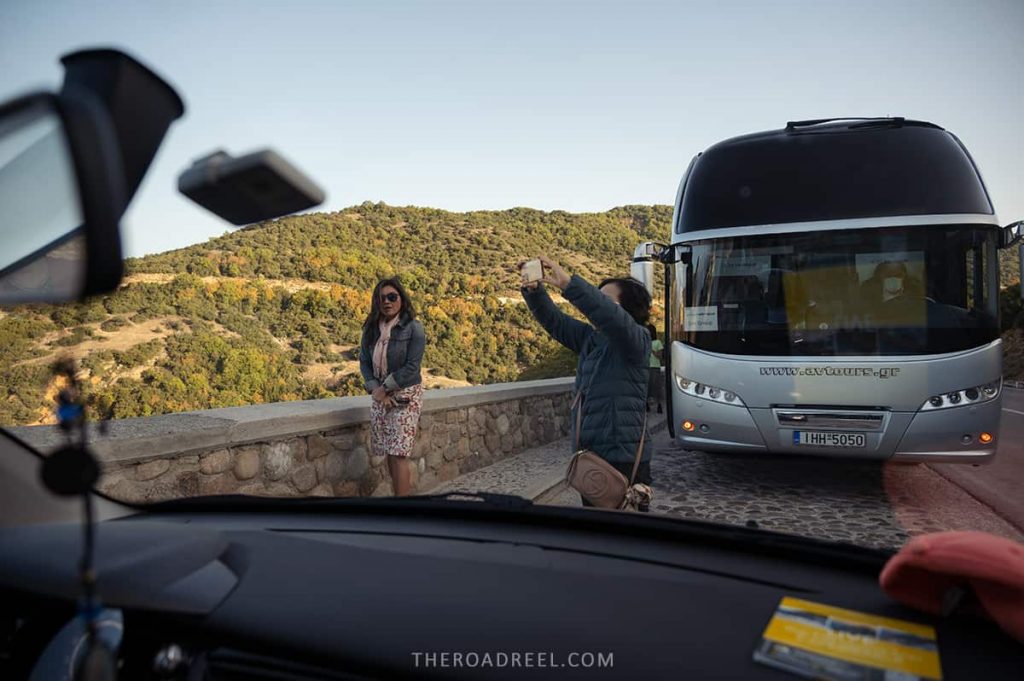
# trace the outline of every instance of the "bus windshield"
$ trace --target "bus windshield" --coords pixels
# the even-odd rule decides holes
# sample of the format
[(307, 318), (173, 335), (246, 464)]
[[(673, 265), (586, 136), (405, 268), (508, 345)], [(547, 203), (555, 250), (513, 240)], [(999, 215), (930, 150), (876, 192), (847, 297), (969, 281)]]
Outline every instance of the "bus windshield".
[(885, 228), (731, 237), (692, 242), (691, 271), (678, 264), (672, 304), (682, 313), (675, 316), (674, 338), (706, 351), (741, 355), (830, 356), (920, 355), (958, 352), (983, 345), (998, 338), (996, 232), (993, 227), (935, 227)]

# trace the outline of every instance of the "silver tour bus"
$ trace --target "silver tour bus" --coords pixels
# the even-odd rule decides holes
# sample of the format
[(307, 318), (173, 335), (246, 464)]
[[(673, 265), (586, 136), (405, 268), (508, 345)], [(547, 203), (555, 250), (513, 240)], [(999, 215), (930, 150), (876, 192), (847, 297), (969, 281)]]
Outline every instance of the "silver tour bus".
[(927, 122), (889, 118), (792, 121), (784, 129), (738, 137), (716, 144), (693, 159), (678, 189), (669, 244), (642, 243), (634, 252), (633, 274), (653, 290), (655, 261), (664, 263), (669, 431), (687, 448), (706, 451), (822, 455), (910, 461), (984, 462), (995, 454), (999, 436), (1002, 356), (999, 321), (997, 251), (1020, 240), (1023, 222), (1001, 228), (979, 173), (963, 144), (948, 131)]

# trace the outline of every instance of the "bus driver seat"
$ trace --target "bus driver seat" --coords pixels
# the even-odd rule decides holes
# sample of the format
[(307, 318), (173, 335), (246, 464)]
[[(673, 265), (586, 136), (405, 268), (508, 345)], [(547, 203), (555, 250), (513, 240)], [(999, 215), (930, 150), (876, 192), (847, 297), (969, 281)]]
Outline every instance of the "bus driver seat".
[(755, 275), (717, 277), (715, 284), (715, 296), (712, 302), (719, 305), (720, 328), (724, 330), (742, 330), (761, 327), (766, 324), (768, 317), (768, 307), (764, 299), (764, 291), (759, 278)]

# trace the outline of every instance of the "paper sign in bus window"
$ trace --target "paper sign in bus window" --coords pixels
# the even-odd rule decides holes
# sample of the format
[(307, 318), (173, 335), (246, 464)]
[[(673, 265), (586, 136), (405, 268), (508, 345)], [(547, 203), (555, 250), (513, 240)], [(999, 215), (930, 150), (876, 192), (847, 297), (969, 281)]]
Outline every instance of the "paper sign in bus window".
[(686, 308), (683, 313), (683, 327), (685, 332), (710, 331), (718, 331), (718, 306), (695, 306)]
[(730, 276), (751, 276), (766, 277), (771, 268), (772, 255), (766, 255), (762, 256), (757, 256), (735, 257), (726, 259), (720, 266), (717, 275), (721, 277)]

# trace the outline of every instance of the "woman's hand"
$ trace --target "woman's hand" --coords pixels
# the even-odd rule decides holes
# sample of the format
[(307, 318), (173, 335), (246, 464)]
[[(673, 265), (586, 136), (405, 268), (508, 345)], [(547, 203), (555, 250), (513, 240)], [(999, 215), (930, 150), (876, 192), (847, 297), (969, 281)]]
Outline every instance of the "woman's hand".
[[(540, 256), (537, 258), (541, 261), (543, 268), (543, 277), (541, 281), (536, 281), (521, 285), (521, 287), (530, 290), (535, 290), (541, 282), (558, 287), (560, 290), (564, 290), (568, 285), (571, 277), (561, 266), (546, 256)], [(527, 261), (522, 261), (517, 264), (517, 270), (521, 270), (523, 266)]]
[(569, 285), (571, 277), (560, 265), (544, 255), (538, 256), (544, 267), (544, 275), (543, 282), (557, 287), (562, 291)]
[(372, 397), (375, 402), (381, 403), (388, 399), (388, 394), (386, 390), (383, 386), (377, 386), (372, 392)]
[(385, 409), (389, 409), (397, 407), (398, 405), (395, 399), (391, 396), (387, 396), (383, 401), (383, 405)]

